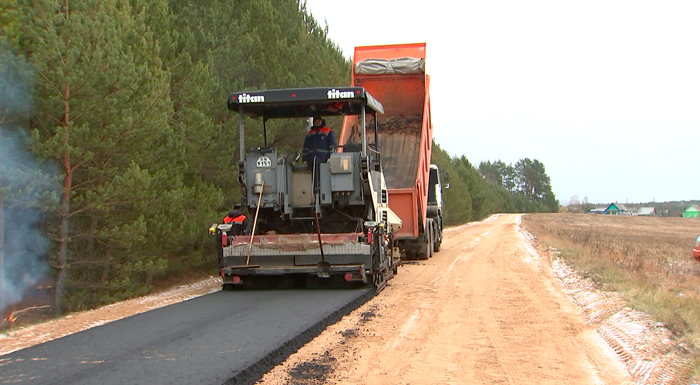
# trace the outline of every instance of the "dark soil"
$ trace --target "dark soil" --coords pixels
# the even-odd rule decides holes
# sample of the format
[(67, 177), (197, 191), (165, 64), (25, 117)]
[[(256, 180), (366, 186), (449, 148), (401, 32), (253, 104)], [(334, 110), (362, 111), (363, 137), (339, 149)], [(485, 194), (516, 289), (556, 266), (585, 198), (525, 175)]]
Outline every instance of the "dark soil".
[(332, 357), (327, 350), (321, 357), (313, 359), (311, 362), (306, 362), (299, 364), (289, 371), (290, 376), (291, 378), (289, 382), (290, 385), (302, 384), (306, 385), (315, 384), (324, 384), (328, 378), (333, 369), (333, 365), (336, 363), (336, 358)]

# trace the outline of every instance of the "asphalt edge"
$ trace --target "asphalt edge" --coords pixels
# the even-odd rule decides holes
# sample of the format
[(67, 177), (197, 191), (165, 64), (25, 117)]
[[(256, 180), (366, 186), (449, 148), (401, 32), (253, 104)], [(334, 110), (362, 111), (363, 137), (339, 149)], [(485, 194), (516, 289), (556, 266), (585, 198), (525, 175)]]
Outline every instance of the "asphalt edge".
[(363, 294), (352, 301), (344, 305), (293, 338), (289, 340), (276, 349), (272, 350), (259, 360), (237, 373), (231, 378), (225, 381), (222, 385), (252, 385), (273, 368), (287, 359), (293, 353), (319, 335), (329, 326), (338, 322), (345, 316), (349, 314), (370, 300), (376, 295), (375, 291), (370, 289)]

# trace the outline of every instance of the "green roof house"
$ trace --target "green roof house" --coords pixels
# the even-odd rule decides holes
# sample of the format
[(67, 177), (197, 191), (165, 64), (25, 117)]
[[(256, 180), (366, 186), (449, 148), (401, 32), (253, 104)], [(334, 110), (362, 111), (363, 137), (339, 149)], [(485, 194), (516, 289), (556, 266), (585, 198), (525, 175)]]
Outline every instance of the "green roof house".
[(700, 206), (694, 205), (687, 207), (683, 214), (683, 217), (693, 217), (697, 218), (700, 217)]
[(611, 203), (607, 208), (605, 211), (606, 214), (611, 215), (628, 215), (628, 210), (624, 205), (617, 203)]

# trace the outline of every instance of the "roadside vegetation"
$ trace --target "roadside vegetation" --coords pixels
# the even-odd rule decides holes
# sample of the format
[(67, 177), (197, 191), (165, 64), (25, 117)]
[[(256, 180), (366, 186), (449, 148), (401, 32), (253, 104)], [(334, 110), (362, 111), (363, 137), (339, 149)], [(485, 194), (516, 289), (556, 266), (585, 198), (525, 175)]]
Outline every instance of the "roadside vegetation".
[(700, 218), (639, 217), (584, 214), (530, 214), (523, 217), (523, 226), (537, 237), (542, 245), (556, 249), (560, 257), (580, 275), (593, 281), (600, 290), (620, 293), (631, 308), (651, 315), (656, 321), (661, 322), (672, 332), (677, 341), (687, 348), (693, 360), (690, 369), (694, 378), (700, 377), (700, 263), (691, 258), (691, 250), (700, 232)]

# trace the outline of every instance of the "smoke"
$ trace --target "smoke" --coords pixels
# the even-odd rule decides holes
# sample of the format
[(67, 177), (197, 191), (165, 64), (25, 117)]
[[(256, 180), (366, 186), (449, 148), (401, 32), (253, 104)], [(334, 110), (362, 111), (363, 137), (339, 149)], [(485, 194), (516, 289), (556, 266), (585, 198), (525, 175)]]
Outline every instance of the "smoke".
[(0, 44), (0, 129), (15, 128), (21, 125), (23, 120), (27, 121), (31, 105), (31, 80), (32, 73), (31, 68), (27, 62), (14, 54), (2, 44)]
[(0, 315), (10, 305), (21, 300), (23, 295), (48, 273), (47, 254), (51, 241), (39, 230), (40, 211), (39, 198), (50, 189), (47, 177), (28, 150), (29, 140), (28, 130), (31, 107), (31, 68), (25, 61), (0, 46), (0, 238)]
[(0, 294), (4, 308), (0, 309), (0, 313), (4, 311), (6, 307), (21, 300), (25, 294), (44, 278), (48, 271), (47, 255), (50, 242), (39, 230), (37, 225), (40, 217), (36, 210), (28, 207), (5, 205), (4, 210), (4, 243), (3, 256), (4, 280)]

